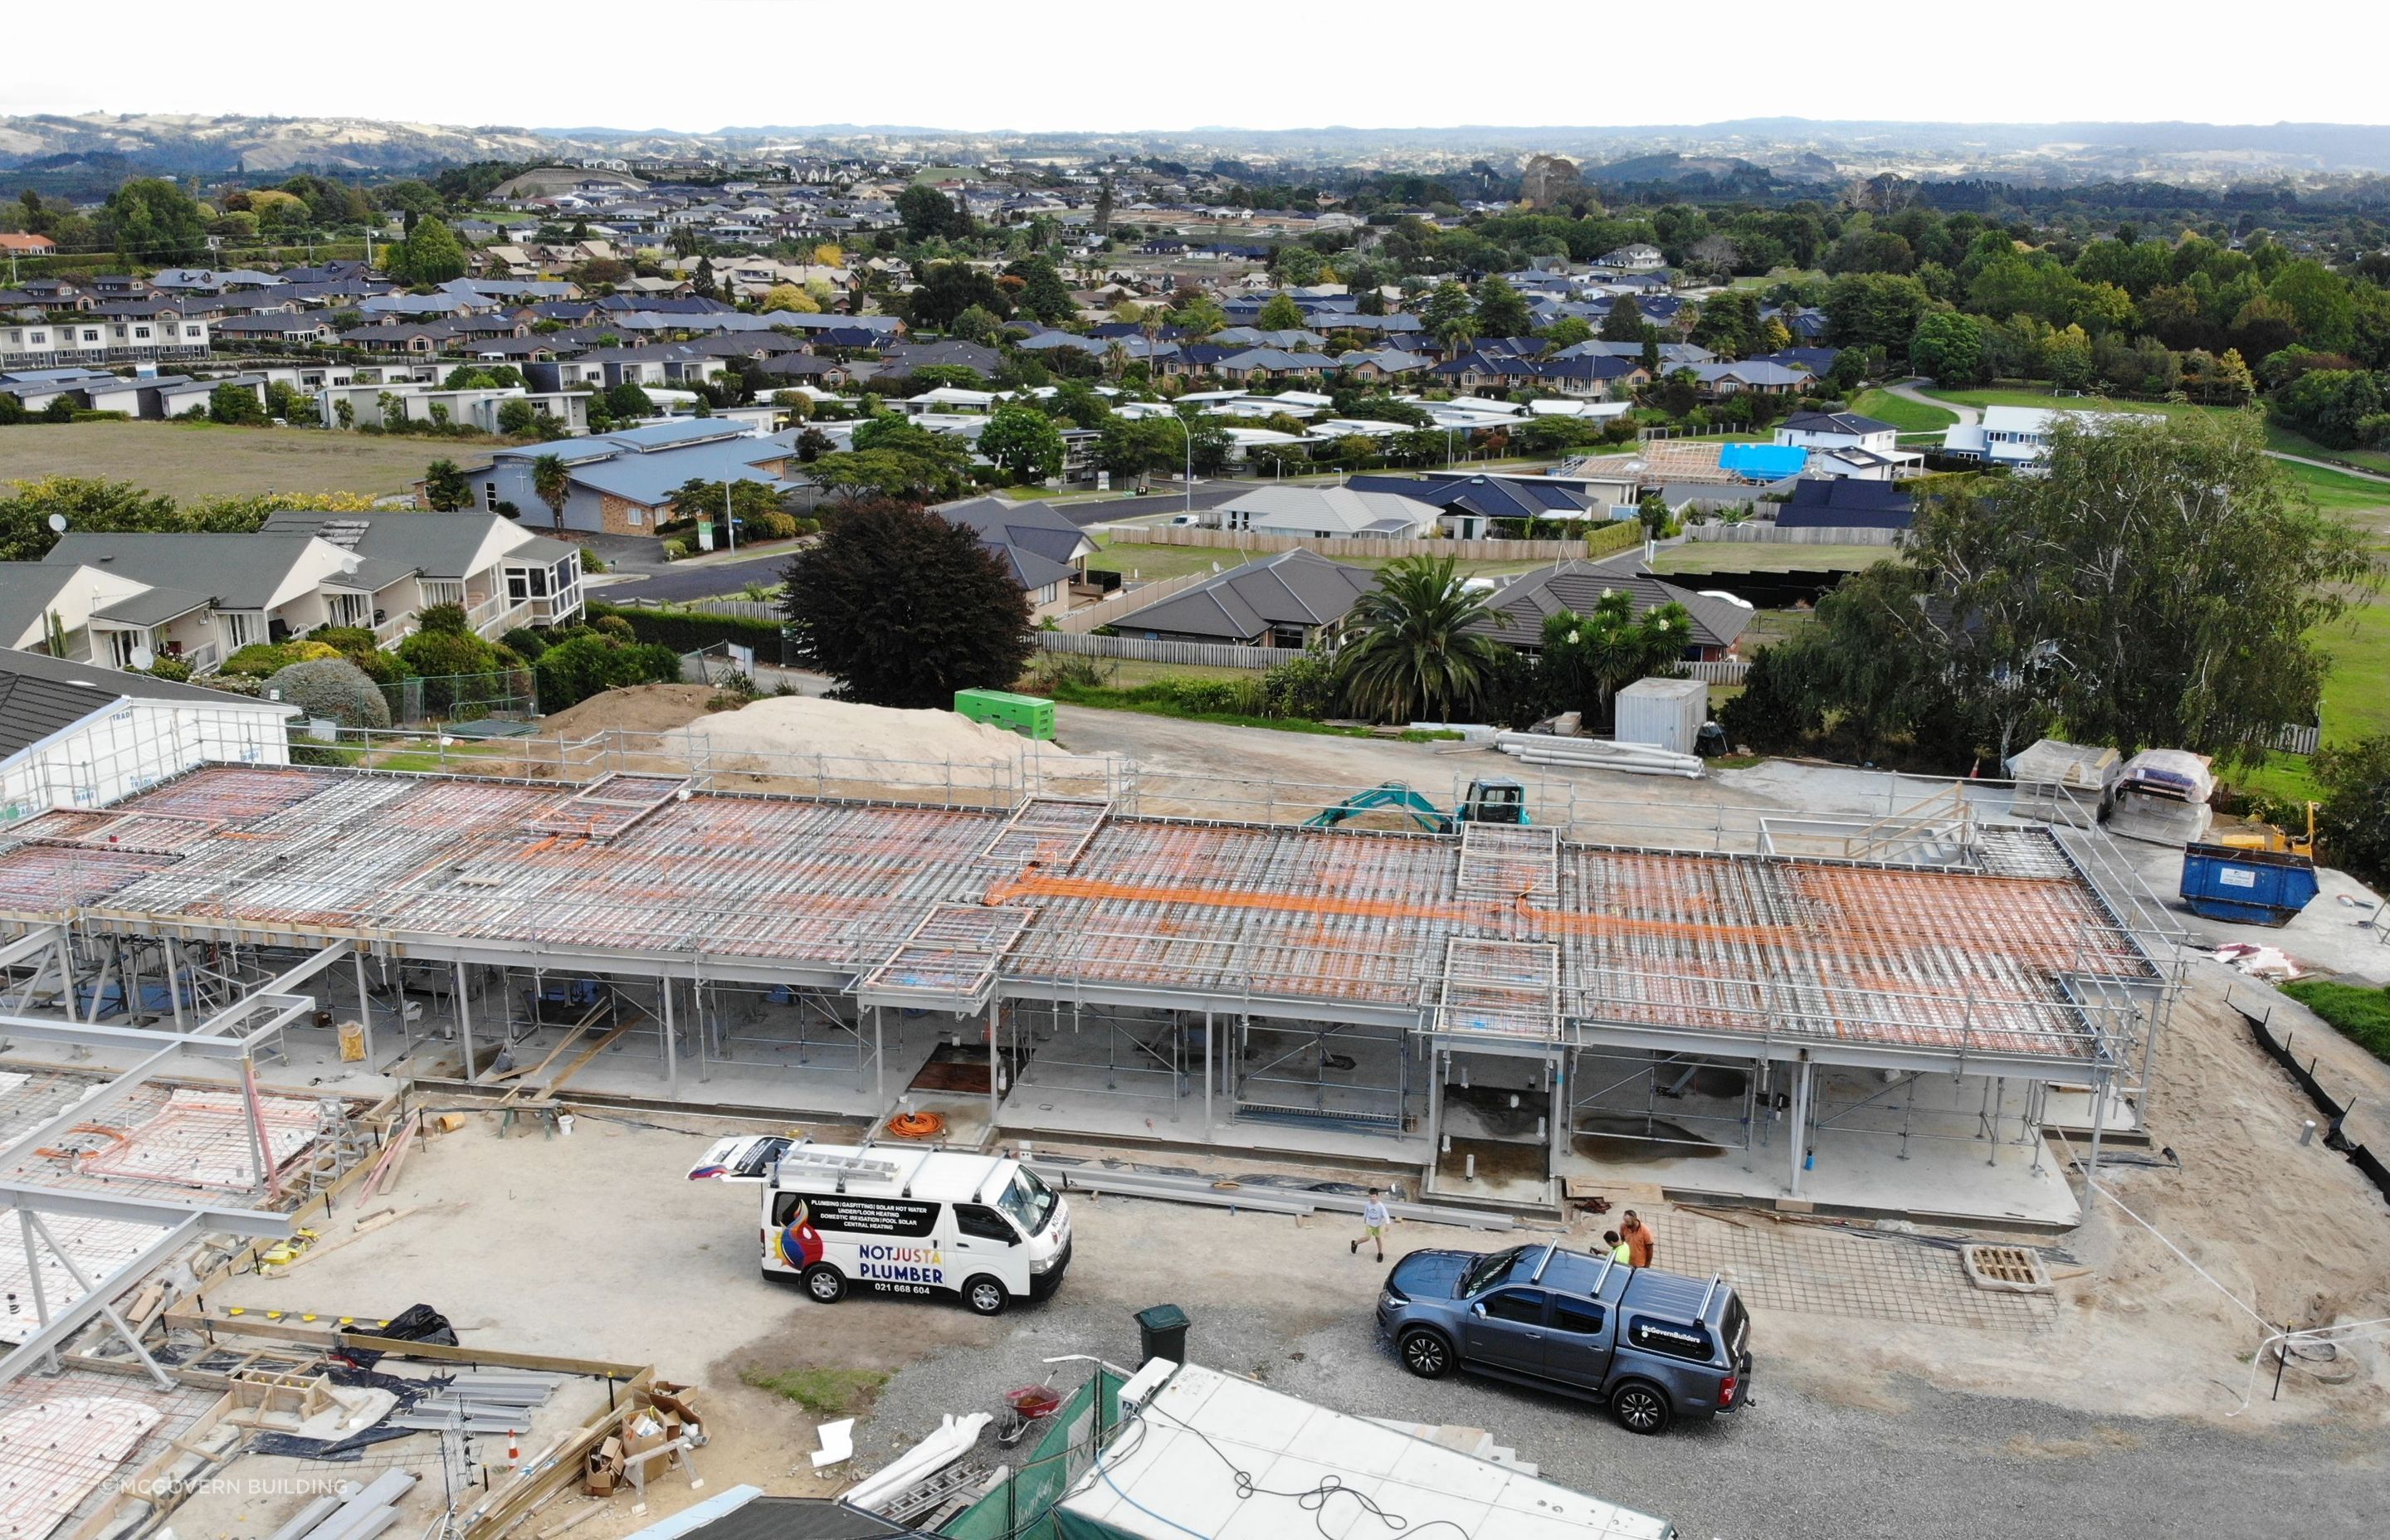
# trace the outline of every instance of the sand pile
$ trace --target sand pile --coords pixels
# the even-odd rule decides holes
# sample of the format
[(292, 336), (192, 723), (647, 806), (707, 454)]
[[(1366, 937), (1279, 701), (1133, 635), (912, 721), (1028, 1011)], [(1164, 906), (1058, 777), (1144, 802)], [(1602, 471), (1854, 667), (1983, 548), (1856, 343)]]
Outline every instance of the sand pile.
[(540, 721), (541, 736), (576, 741), (606, 730), (643, 733), (672, 732), (708, 713), (708, 703), (719, 694), (713, 686), (698, 684), (661, 684), (620, 687), (602, 692)]
[(1099, 758), (1074, 758), (1015, 734), (941, 710), (897, 710), (804, 697), (774, 697), (757, 700), (738, 711), (706, 715), (687, 725), (698, 755), (711, 770), (752, 772), (758, 779), (783, 779), (817, 774), (833, 782), (867, 782), (889, 786), (946, 786), (1000, 791), (1022, 788), (1026, 775), (1082, 776), (1100, 783), (1107, 762)]

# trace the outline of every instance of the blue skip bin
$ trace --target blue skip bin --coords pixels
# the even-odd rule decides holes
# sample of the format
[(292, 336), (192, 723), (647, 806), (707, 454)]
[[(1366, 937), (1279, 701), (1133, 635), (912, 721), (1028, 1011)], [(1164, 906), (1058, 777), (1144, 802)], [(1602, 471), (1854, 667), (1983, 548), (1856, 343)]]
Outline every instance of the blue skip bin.
[(2193, 912), (2209, 918), (2274, 927), (2285, 925), (2317, 895), (2319, 888), (2312, 859), (2285, 853), (2237, 849), (2215, 844), (2196, 843), (2186, 846), (2179, 892)]

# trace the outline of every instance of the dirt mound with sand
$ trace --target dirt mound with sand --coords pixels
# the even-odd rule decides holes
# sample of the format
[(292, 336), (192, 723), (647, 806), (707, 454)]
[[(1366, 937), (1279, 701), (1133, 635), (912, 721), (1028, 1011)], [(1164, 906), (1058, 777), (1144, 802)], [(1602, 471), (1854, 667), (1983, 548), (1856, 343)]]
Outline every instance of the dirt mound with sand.
[(658, 684), (621, 687), (604, 691), (540, 721), (541, 737), (580, 739), (609, 729), (646, 733), (671, 732), (708, 713), (708, 704), (718, 693), (712, 686), (698, 684)]
[[(704, 716), (688, 724), (687, 732), (709, 768), (790, 776), (808, 768), (793, 761), (812, 761), (818, 773), (834, 781), (865, 780), (882, 785), (1005, 790), (1021, 786), (1032, 760), (1046, 773), (1071, 770), (1070, 757), (1004, 729), (974, 722), (949, 711), (892, 709), (805, 697), (775, 697), (756, 700), (738, 711)], [(1086, 772), (1100, 779), (1104, 761), (1088, 760)]]

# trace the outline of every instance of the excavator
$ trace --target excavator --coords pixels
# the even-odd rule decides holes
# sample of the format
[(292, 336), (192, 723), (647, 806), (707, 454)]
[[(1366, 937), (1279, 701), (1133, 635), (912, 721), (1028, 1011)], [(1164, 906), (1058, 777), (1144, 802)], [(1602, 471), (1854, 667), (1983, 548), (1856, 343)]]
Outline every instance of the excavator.
[(1449, 813), (1403, 782), (1390, 781), (1351, 795), (1306, 820), (1307, 828), (1334, 828), (1361, 814), (1388, 809), (1406, 815), (1429, 832), (1452, 834), (1463, 823), (1528, 826), (1531, 822), (1522, 783), (1510, 777), (1491, 776), (1471, 780), (1462, 803)]
[(2306, 804), (2306, 828), (2303, 836), (2291, 834), (2271, 824), (2255, 824), (2217, 831), (2204, 842), (2231, 849), (2289, 854), (2312, 860), (2315, 853), (2317, 802), (2309, 800)]

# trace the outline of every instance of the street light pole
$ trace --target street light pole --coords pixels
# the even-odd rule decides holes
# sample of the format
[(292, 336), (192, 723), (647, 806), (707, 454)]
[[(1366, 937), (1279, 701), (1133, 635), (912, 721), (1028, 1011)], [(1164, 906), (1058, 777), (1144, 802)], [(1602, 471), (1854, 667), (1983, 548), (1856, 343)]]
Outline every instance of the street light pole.
[(1191, 426), (1174, 411), (1166, 414), (1167, 418), (1181, 428), (1185, 442), (1184, 501), (1183, 507), (1186, 512), (1192, 513)]

